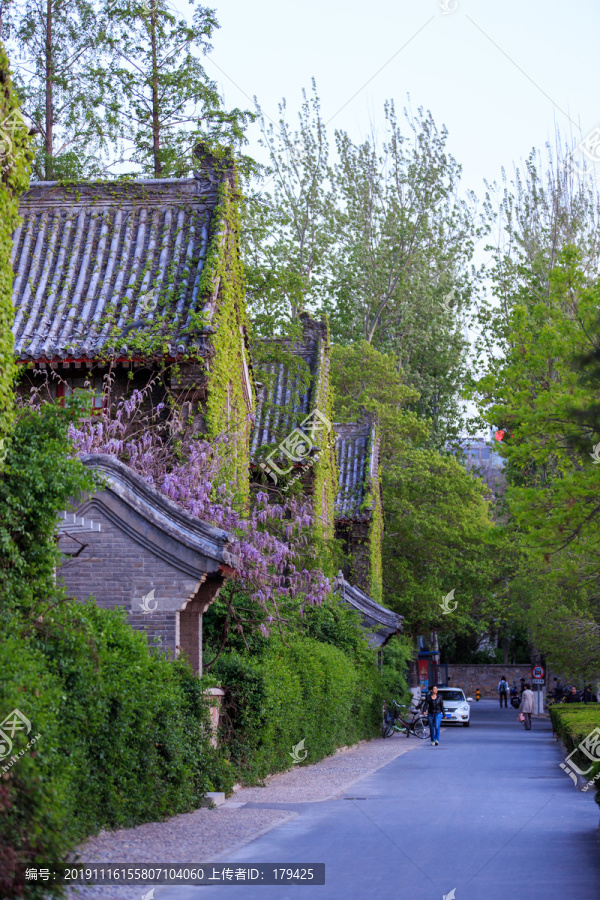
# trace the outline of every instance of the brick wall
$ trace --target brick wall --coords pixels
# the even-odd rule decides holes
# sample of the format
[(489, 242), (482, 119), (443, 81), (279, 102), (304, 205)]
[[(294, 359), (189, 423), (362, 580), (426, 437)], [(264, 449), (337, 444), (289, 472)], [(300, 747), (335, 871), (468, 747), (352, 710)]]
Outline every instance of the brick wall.
[[(185, 602), (195, 596), (200, 586), (198, 581), (176, 569), (118, 527), (99, 511), (95, 510), (89, 517), (101, 524), (101, 532), (82, 535), (79, 539), (88, 545), (77, 558), (65, 561), (59, 572), (69, 593), (81, 601), (94, 597), (98, 605), (105, 608), (124, 607), (128, 614), (128, 620), (132, 627), (146, 631), (150, 639), (160, 639), (160, 645), (171, 657), (182, 643), (179, 631), (179, 613)], [(197, 669), (201, 663), (200, 626), (197, 612), (185, 621), (185, 648)], [(141, 603), (153, 590), (155, 595), (145, 603), (149, 609), (156, 607), (152, 613), (144, 613)], [(62, 551), (71, 549), (68, 538), (62, 538), (60, 544)]]
[(497, 687), (501, 677), (505, 676), (510, 688), (514, 679), (519, 687), (521, 677), (525, 678), (526, 682), (531, 682), (531, 665), (502, 665), (498, 664), (482, 665), (462, 665), (448, 664), (448, 685), (462, 688), (467, 696), (475, 697), (475, 691), (479, 687), (483, 699), (498, 698)]

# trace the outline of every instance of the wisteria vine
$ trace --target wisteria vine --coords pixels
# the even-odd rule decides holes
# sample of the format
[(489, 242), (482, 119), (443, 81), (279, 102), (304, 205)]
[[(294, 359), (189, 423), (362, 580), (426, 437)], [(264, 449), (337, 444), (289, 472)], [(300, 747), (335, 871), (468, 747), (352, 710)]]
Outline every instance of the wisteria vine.
[(305, 605), (320, 604), (331, 589), (329, 581), (319, 569), (307, 569), (304, 563), (310, 531), (313, 521), (309, 502), (291, 497), (280, 503), (272, 501), (268, 493), (257, 487), (253, 493), (250, 508), (243, 514), (233, 505), (234, 490), (232, 485), (219, 482), (223, 468), (222, 462), (233, 439), (225, 434), (212, 443), (205, 440), (175, 412), (160, 403), (148, 411), (150, 390), (134, 390), (131, 395), (99, 410), (70, 426), (70, 436), (77, 453), (106, 453), (123, 461), (145, 480), (193, 515), (231, 533), (236, 543), (240, 561), (235, 577), (237, 584), (251, 601), (255, 601), (261, 612), (260, 630), (265, 637), (269, 636), (272, 625), (284, 623), (287, 609), (291, 604), (302, 612)]

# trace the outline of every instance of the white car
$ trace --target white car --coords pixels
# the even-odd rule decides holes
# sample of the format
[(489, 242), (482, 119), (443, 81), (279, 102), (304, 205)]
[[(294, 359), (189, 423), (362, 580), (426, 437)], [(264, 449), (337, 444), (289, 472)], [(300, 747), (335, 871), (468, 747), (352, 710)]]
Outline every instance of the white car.
[(458, 723), (469, 728), (470, 720), (470, 708), (469, 701), (473, 701), (471, 697), (466, 698), (462, 689), (453, 687), (443, 687), (438, 689), (438, 695), (442, 699), (446, 713), (450, 714), (450, 718), (446, 717), (442, 718), (442, 723)]

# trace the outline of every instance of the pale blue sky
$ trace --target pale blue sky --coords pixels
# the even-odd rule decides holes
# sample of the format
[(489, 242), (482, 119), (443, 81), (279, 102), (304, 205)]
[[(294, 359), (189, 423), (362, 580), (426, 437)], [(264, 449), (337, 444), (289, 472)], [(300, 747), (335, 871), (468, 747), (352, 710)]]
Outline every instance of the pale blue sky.
[(315, 76), (325, 118), (357, 139), (369, 130), (371, 122), (383, 123), (383, 100), (393, 98), (401, 109), (409, 92), (412, 105), (431, 109), (436, 122), (449, 128), (449, 149), (464, 167), (463, 185), (482, 193), (482, 178), (497, 179), (502, 165), (509, 167), (554, 135), (555, 124), (579, 140), (600, 123), (598, 36), (600, 32), (600, 4), (587, 0), (524, 0), (445, 0), (455, 10), (444, 15), (439, 0), (380, 0), (370, 8), (357, 0), (306, 0), (294, 4), (273, 0), (223, 0), (215, 5), (221, 28), (215, 36), (213, 52), (206, 58), (206, 69), (221, 87), (228, 105), (248, 106), (255, 94), (267, 115), (277, 119), (277, 104), (283, 96), (294, 113), (300, 104), (302, 87), (309, 88), (311, 77)]

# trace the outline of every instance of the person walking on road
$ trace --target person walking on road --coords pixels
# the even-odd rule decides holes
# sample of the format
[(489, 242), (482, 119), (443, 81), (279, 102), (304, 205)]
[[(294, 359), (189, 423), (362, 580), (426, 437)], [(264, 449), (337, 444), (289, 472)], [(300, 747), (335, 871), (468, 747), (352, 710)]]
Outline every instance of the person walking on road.
[(504, 707), (507, 708), (508, 696), (508, 683), (504, 675), (500, 680), (498, 686), (498, 690), (500, 705), (501, 709), (504, 701)]
[(434, 685), (425, 700), (425, 705), (428, 717), (430, 727), (431, 745), (433, 746), (439, 744), (441, 717), (446, 714), (442, 698), (438, 694), (437, 686)]
[(535, 700), (534, 695), (530, 688), (530, 684), (526, 683), (523, 692), (520, 706), (520, 710), (524, 715), (524, 726), (526, 730), (531, 730), (531, 715), (534, 710), (534, 704)]

